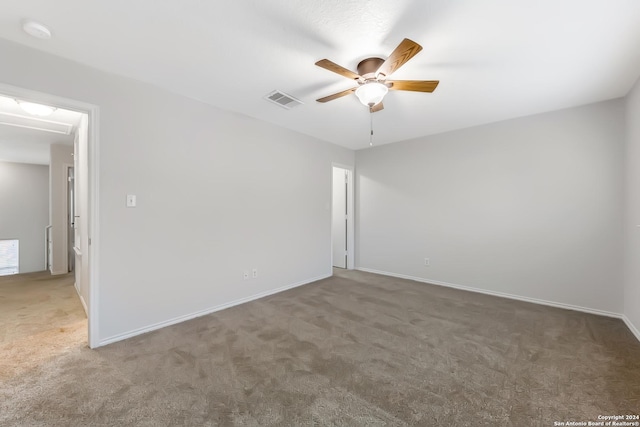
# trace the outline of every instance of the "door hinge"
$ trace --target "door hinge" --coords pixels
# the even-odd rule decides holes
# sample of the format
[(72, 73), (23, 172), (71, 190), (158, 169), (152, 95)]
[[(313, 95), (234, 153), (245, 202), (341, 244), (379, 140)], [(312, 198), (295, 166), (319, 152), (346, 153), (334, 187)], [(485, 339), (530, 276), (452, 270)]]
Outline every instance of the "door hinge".
[(93, 244), (92, 243), (92, 239), (90, 237), (88, 240), (89, 245)]

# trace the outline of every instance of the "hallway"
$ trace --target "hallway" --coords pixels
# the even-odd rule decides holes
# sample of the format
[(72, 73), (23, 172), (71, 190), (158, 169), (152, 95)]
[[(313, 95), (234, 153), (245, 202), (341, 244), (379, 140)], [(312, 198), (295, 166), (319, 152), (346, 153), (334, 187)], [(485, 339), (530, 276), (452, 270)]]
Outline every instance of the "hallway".
[(87, 345), (87, 319), (74, 285), (73, 274), (52, 276), (47, 272), (39, 272), (0, 277), (0, 380), (7, 379), (32, 368), (54, 356), (74, 347)]

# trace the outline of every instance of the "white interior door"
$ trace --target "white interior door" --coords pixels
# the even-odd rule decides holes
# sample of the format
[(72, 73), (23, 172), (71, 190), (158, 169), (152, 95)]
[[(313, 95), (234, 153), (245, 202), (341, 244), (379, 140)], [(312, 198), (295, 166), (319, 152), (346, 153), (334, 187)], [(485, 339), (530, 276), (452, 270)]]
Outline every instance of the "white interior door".
[(348, 218), (347, 205), (347, 170), (333, 166), (333, 181), (332, 204), (332, 251), (333, 267), (347, 268), (347, 222)]
[(74, 226), (75, 222), (75, 188), (74, 190), (75, 180), (74, 167), (70, 166), (67, 169), (67, 237), (68, 259), (68, 272), (74, 271), (75, 259), (74, 243), (75, 237), (75, 230)]
[(74, 204), (75, 208), (74, 229), (74, 244), (73, 249), (75, 253), (75, 275), (76, 287), (85, 308), (88, 312), (88, 292), (89, 264), (88, 249), (89, 244), (88, 229), (88, 127), (88, 117), (84, 115), (76, 135), (74, 143)]
[(73, 231), (74, 235), (73, 242), (73, 249), (75, 256), (74, 268), (75, 278), (75, 286), (79, 295), (81, 295), (82, 283), (82, 255), (80, 233), (80, 219), (79, 186), (75, 186), (75, 179), (79, 171), (79, 135), (76, 133), (74, 144), (74, 190), (73, 195), (74, 199), (73, 226)]

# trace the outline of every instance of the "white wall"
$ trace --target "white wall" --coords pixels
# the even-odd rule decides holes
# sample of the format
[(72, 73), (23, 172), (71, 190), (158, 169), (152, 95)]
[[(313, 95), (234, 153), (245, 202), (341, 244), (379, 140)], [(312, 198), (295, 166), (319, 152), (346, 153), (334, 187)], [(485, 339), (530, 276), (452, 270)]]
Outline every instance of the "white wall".
[(49, 223), (52, 227), (50, 237), (52, 242), (51, 265), (50, 270), (52, 274), (64, 274), (68, 273), (68, 237), (67, 233), (68, 221), (68, 208), (67, 193), (68, 185), (67, 181), (68, 175), (68, 167), (73, 165), (73, 147), (68, 145), (56, 144), (50, 145), (50, 157), (51, 161), (49, 170), (50, 178), (50, 218)]
[[(237, 114), (223, 111), (196, 101), (169, 93), (149, 85), (105, 73), (5, 41), (0, 41), (0, 57), (4, 58), (0, 72), (0, 82), (91, 103), (100, 106), (100, 196), (100, 241), (94, 241), (100, 252), (99, 333), (101, 341), (120, 338), (141, 329), (257, 294), (331, 274), (331, 162), (352, 165), (354, 156), (352, 151)], [(126, 194), (137, 194), (138, 208), (125, 208)], [(257, 267), (260, 277), (244, 281), (242, 271)], [(262, 103), (261, 94), (256, 94), (255, 103)]]
[(635, 329), (636, 336), (640, 339), (640, 79), (626, 98), (626, 134), (627, 138), (626, 151), (626, 205), (624, 229), (625, 235), (625, 276), (624, 299), (624, 314)]
[[(581, 307), (615, 313), (622, 313), (622, 239), (624, 104), (621, 99), (577, 108), (512, 120), (356, 152), (357, 174), (357, 267), (363, 268)], [(430, 257), (431, 267), (424, 267), (424, 257)]]
[(25, 273), (45, 270), (45, 228), (48, 224), (49, 176), (49, 167), (45, 165), (39, 165), (5, 162), (0, 162), (0, 239), (19, 239), (19, 273)]

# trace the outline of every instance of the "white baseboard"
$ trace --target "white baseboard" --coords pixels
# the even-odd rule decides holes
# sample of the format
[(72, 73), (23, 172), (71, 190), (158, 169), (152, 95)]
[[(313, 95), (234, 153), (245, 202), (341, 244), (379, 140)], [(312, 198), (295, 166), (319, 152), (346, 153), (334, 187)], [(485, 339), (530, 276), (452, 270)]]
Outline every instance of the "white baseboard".
[(640, 342), (640, 331), (630, 320), (626, 315), (622, 315), (622, 319), (626, 325), (629, 329)]
[(74, 287), (79, 298), (84, 309), (85, 313), (87, 316), (88, 318), (88, 308), (86, 302), (82, 296), (80, 292), (80, 290), (77, 284), (77, 282), (74, 282)]
[(383, 275), (400, 278), (441, 286), (500, 297), (559, 308), (577, 311), (609, 317), (623, 319), (623, 314), (612, 312), (580, 306), (540, 299), (527, 297), (505, 293), (449, 283), (401, 274), (382, 271), (361, 267), (357, 270)]
[(84, 309), (85, 313), (87, 316), (88, 318), (88, 308), (86, 303), (83, 297), (79, 295), (81, 303)]
[(255, 300), (271, 295), (327, 278), (332, 276), (332, 273), (321, 276), (262, 292), (248, 297), (243, 298), (185, 315), (176, 317), (172, 319), (147, 326), (100, 340), (97, 347), (106, 345), (159, 329), (199, 317), (203, 316)]
[(85, 313), (87, 316), (88, 318), (89, 311), (88, 313), (88, 308), (86, 302), (82, 296), (82, 295), (79, 294), (79, 298), (84, 309)]

